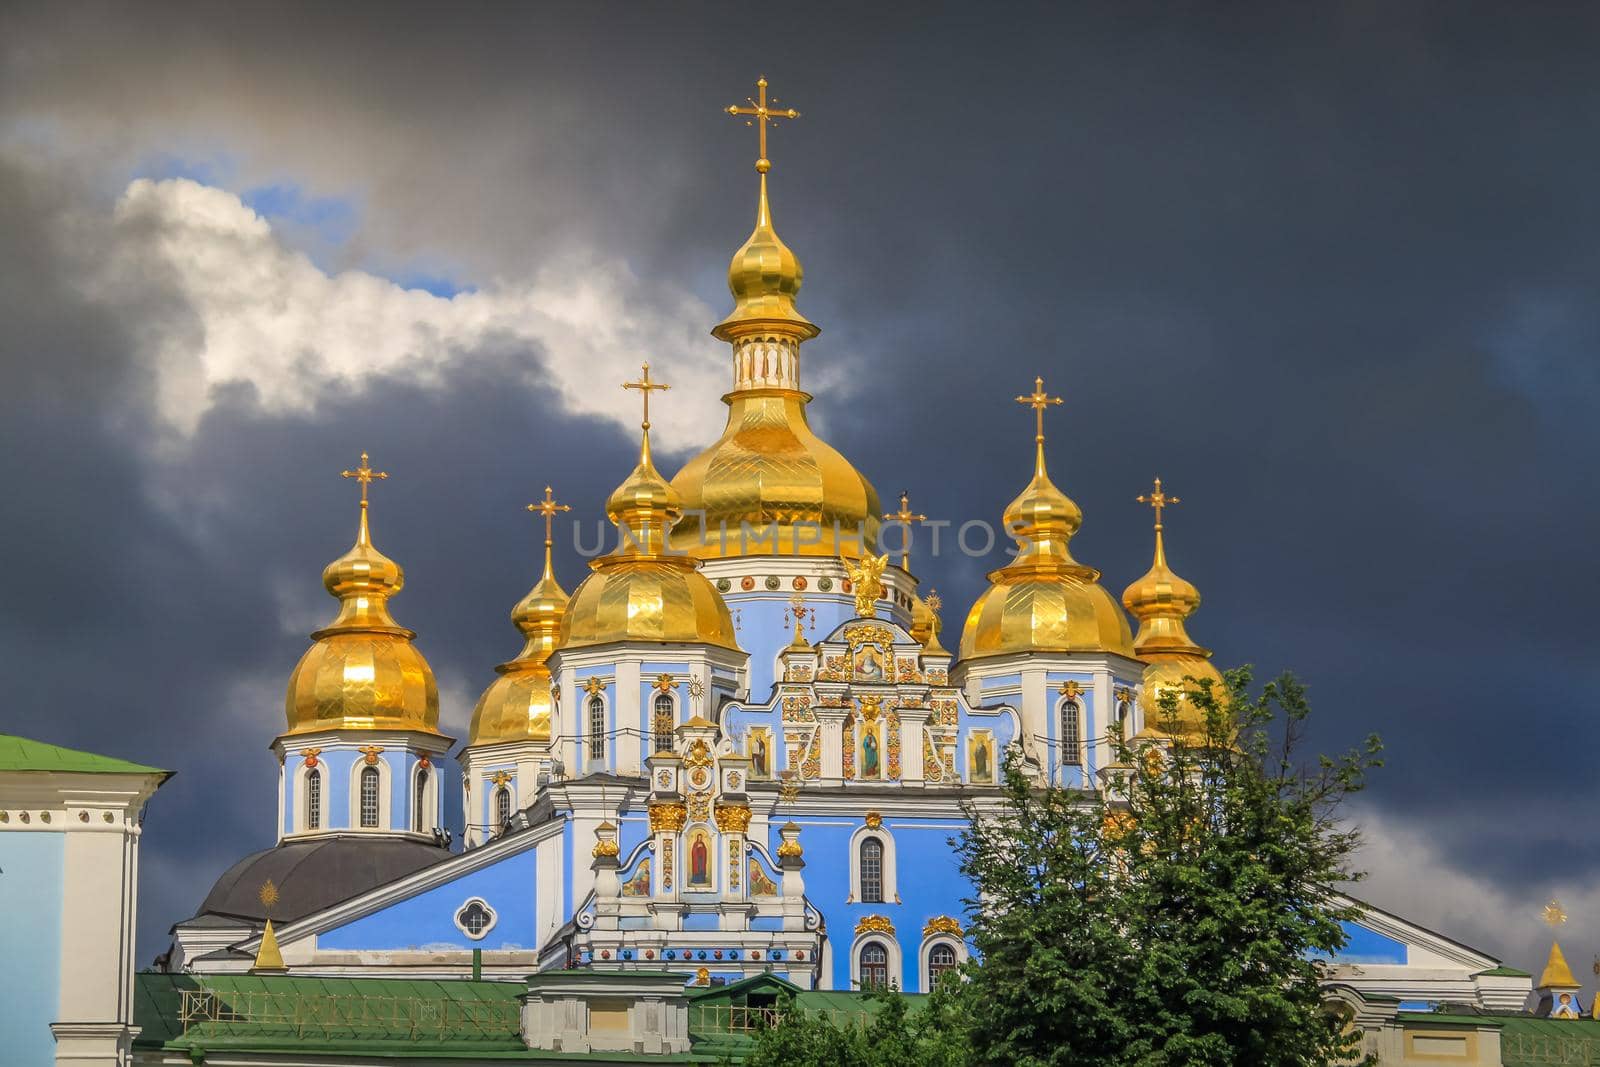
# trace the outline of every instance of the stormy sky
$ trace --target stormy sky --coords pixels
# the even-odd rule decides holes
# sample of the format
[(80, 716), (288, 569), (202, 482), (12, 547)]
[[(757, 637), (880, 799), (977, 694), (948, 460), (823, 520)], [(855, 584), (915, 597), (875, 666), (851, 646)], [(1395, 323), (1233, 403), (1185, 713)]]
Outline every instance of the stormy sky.
[[(437, 669), (447, 731), (462, 737), (475, 696), (519, 645), (505, 615), (535, 577), (537, 527), (520, 508), (550, 481), (590, 529), (632, 460), (636, 400), (616, 387), (645, 358), (676, 388), (655, 406), (668, 470), (720, 432), (728, 353), (706, 333), (726, 310), (725, 265), (753, 220), (755, 135), (723, 113), (763, 75), (804, 117), (772, 135), (774, 219), (807, 268), (801, 307), (825, 332), (803, 354), (816, 425), (880, 487), (943, 519), (994, 518), (1028, 476), (1031, 423), (1011, 400), (1039, 374), (1067, 403), (1050, 414), (1052, 473), (1087, 515), (1074, 549), (1117, 592), (1149, 565), (1149, 511), (1133, 501), (1157, 473), (1185, 501), (1170, 514), (1171, 562), (1205, 594), (1191, 631), (1226, 664), (1296, 672), (1312, 687), (1315, 748), (1339, 750), (1378, 730), (1390, 763), (1349, 813), (1368, 830), (1366, 898), (1531, 970), (1543, 961), (1539, 906), (1558, 895), (1573, 917), (1562, 938), (1578, 966), (1600, 947), (1600, 835), (1594, 835), (1599, 501), (1592, 469), (1600, 388), (1599, 9), (1549, 4), (1114, 5), (1037, 6), (465, 5), (8, 5), (0, 14), (0, 573), (0, 729), (174, 768), (145, 823), (140, 959), (149, 960), (232, 860), (271, 843), (283, 685), (310, 632), (332, 616), (318, 574), (354, 535), (353, 487), (336, 477), (365, 447), (393, 477), (375, 490), (374, 537), (408, 572), (394, 610)], [(921, 554), (918, 570), (944, 596), (950, 632), (999, 561)], [(585, 571), (563, 548), (559, 575), (570, 590)]]

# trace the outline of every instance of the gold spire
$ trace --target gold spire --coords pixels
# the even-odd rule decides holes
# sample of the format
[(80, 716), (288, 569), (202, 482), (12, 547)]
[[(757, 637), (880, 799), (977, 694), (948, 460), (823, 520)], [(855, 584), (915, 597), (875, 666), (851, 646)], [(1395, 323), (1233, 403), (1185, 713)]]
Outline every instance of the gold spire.
[(328, 626), (311, 634), (314, 642), (301, 659), (290, 678), (286, 700), (289, 733), (344, 728), (438, 730), (438, 690), (430, 667), (412, 643), (415, 633), (399, 625), (390, 614), (387, 600), (404, 588), (403, 568), (374, 547), (370, 533), (368, 488), (373, 481), (387, 479), (389, 474), (371, 469), (368, 454), (363, 451), (358, 469), (342, 471), (342, 477), (357, 479), (361, 489), (358, 531), (354, 546), (324, 569), (323, 584), (341, 602), (337, 616)]
[(287, 970), (278, 945), (269, 912), (279, 899), (278, 889), (272, 880), (268, 878), (258, 890), (258, 897), (268, 914), (262, 940), (258, 948), (258, 952), (251, 968), (252, 972), (275, 971), (283, 971)]
[(1023, 491), (1004, 509), (1006, 528), (1020, 548), (1012, 562), (988, 575), (991, 585), (969, 611), (960, 646), (960, 658), (1038, 651), (1108, 651), (1132, 657), (1131, 635), (1126, 618), (1098, 581), (1101, 572), (1075, 561), (1067, 545), (1083, 521), (1080, 508), (1050, 480), (1045, 459), (1044, 411), (1064, 401), (1045, 392), (1041, 377), (1036, 377), (1032, 393), (1014, 398), (1035, 413), (1035, 459), (1033, 477)]
[(551, 486), (546, 485), (543, 499), (526, 505), (526, 510), (542, 516), (544, 523), (544, 552), (543, 573), (528, 594), (512, 609), (511, 620), (525, 639), (524, 647), (517, 657), (496, 667), (499, 676), (483, 693), (473, 711), (468, 740), (469, 746), (517, 740), (550, 740), (553, 706), (550, 671), (546, 661), (558, 645), (562, 619), (569, 597), (552, 573), (553, 521), (557, 514), (572, 511), (570, 506), (556, 502)]
[(780, 239), (773, 228), (767, 188), (767, 175), (772, 165), (767, 156), (767, 126), (783, 119), (795, 119), (801, 116), (797, 110), (770, 107), (766, 93), (768, 83), (764, 77), (757, 81), (758, 98), (747, 98), (748, 107), (730, 106), (724, 110), (737, 117), (749, 116), (745, 125), (758, 128), (759, 157), (755, 165), (760, 177), (756, 226), (747, 242), (735, 253), (729, 268), (728, 283), (736, 302), (734, 311), (713, 330), (713, 335), (728, 342), (750, 333), (774, 332), (800, 341), (816, 336), (819, 330), (796, 309), (794, 301), (803, 280), (803, 270), (797, 257)]
[(897, 512), (883, 514), (882, 519), (896, 521), (905, 527), (903, 534), (905, 540), (900, 562), (901, 568), (909, 573), (909, 557), (911, 538), (911, 524), (925, 522), (927, 518), (926, 514), (911, 512), (909, 505), (909, 492), (903, 489), (900, 495), (900, 506)]
[(591, 646), (616, 641), (695, 642), (737, 648), (729, 609), (691, 556), (667, 551), (667, 536), (683, 513), (679, 496), (654, 467), (650, 447), (649, 395), (671, 387), (651, 379), (645, 362), (640, 381), (624, 383), (624, 388), (640, 391), (644, 407), (639, 463), (606, 502), (607, 515), (619, 529), (620, 543), (615, 551), (589, 562), (593, 572), (576, 590), (563, 616), (559, 647)]
[(854, 557), (875, 552), (881, 503), (872, 483), (809, 427), (806, 406), (811, 398), (800, 385), (800, 347), (820, 332), (795, 306), (804, 275), (799, 260), (775, 232), (768, 198), (766, 128), (774, 119), (799, 117), (793, 109), (777, 109), (767, 98), (764, 78), (749, 106), (725, 109), (760, 128), (759, 184), (756, 227), (729, 264), (728, 281), (735, 307), (711, 333), (732, 346), (734, 388), (722, 398), (730, 407), (722, 437), (689, 461), (672, 480), (687, 512), (697, 518), (677, 530), (673, 548), (702, 559), (752, 555)]
[(1542, 973), (1536, 988), (1543, 989), (1578, 989), (1581, 985), (1574, 976), (1558, 942), (1553, 941)]
[(1140, 702), (1145, 712), (1141, 737), (1168, 733), (1171, 722), (1164, 722), (1160, 701), (1163, 694), (1174, 690), (1178, 695), (1176, 731), (1194, 742), (1206, 739), (1207, 727), (1204, 716), (1184, 694), (1198, 681), (1210, 681), (1212, 692), (1220, 698), (1225, 694), (1223, 675), (1210, 660), (1211, 651), (1195, 643), (1186, 630), (1186, 619), (1201, 605), (1198, 589), (1169, 568), (1164, 545), (1164, 509), (1180, 502), (1180, 498), (1165, 493), (1161, 479), (1154, 478), (1152, 492), (1135, 497), (1138, 502), (1148, 504), (1154, 512), (1155, 555), (1150, 570), (1124, 590), (1123, 605), (1139, 622), (1134, 652), (1148, 663), (1144, 672)]

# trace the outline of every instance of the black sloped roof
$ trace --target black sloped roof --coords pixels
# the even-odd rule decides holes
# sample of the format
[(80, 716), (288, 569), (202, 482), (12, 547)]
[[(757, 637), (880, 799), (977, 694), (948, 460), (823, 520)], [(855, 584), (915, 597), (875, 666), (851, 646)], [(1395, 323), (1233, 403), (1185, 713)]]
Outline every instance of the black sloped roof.
[(278, 923), (293, 921), (449, 858), (450, 850), (419, 841), (361, 836), (338, 836), (307, 841), (286, 842), (248, 856), (233, 865), (218, 879), (195, 915), (220, 915), (261, 922), (269, 916), (258, 896), (263, 884), (270, 879), (279, 893), (270, 917)]

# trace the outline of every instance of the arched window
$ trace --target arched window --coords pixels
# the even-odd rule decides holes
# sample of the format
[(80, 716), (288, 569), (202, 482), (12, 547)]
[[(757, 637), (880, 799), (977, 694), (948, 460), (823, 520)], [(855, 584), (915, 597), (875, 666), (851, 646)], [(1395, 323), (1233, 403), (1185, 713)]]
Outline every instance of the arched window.
[(322, 820), (322, 779), (320, 770), (312, 769), (305, 773), (305, 827), (309, 830), (320, 829)]
[(363, 768), (360, 774), (360, 802), (359, 823), (362, 828), (377, 828), (379, 824), (380, 773), (376, 767), (368, 766)]
[(503, 784), (496, 788), (495, 797), (495, 830), (504, 830), (511, 819), (512, 803), (511, 791), (508, 785)]
[(663, 691), (655, 696), (653, 704), (652, 732), (654, 739), (654, 751), (659, 752), (670, 752), (673, 747), (673, 733), (675, 725), (674, 703), (672, 697)]
[(955, 949), (947, 942), (938, 942), (930, 948), (928, 958), (928, 993), (939, 982), (945, 973), (954, 969), (958, 961)]
[(1081, 705), (1075, 700), (1069, 699), (1061, 703), (1061, 762), (1065, 765), (1081, 765), (1082, 717)]
[(605, 731), (606, 726), (605, 705), (603, 698), (597, 694), (591, 697), (588, 702), (589, 722), (589, 756), (596, 759), (604, 758), (606, 746)]
[(413, 829), (418, 832), (425, 832), (429, 827), (430, 820), (426, 808), (428, 777), (428, 771), (426, 767), (420, 767), (416, 773), (413, 803)]
[(861, 900), (865, 903), (883, 903), (883, 843), (875, 837), (866, 837), (860, 842), (859, 857)]
[(888, 952), (880, 942), (870, 941), (861, 946), (859, 971), (861, 989), (886, 988), (889, 980)]

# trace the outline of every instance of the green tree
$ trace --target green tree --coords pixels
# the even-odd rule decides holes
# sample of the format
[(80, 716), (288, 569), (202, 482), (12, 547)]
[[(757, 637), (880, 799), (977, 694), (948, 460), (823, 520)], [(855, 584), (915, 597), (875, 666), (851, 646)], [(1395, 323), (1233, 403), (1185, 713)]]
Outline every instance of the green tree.
[(801, 1011), (791, 999), (783, 1004), (779, 1024), (761, 1033), (745, 1067), (965, 1067), (972, 1059), (963, 1039), (964, 1031), (954, 1016), (961, 1002), (955, 994), (958, 983), (948, 982), (914, 1010), (897, 990), (880, 990), (867, 994), (874, 1010), (849, 1021)]
[(1156, 719), (1161, 735), (1114, 743), (1117, 757), (1103, 793), (1038, 788), (1014, 757), (1007, 759), (1003, 802), (997, 811), (969, 804), (972, 827), (958, 842), (963, 871), (974, 885), (969, 930), (982, 962), (966, 967), (962, 1039), (971, 1043), (972, 1062), (1085, 1067), (1312, 1067), (1349, 1062), (1360, 1036), (1344, 1033), (1323, 1006), (1317, 957), (1343, 947), (1342, 922), (1359, 914), (1339, 898), (1339, 887), (1360, 877), (1350, 866), (1360, 838), (1333, 820), (1339, 801), (1362, 788), (1382, 749), (1374, 736), (1359, 751), (1302, 765), (1296, 752), (1310, 711), (1302, 686), (1286, 676), (1252, 697), (1248, 670), (1229, 672), (1225, 689), (1191, 681), (1185, 692), (1163, 692)]

